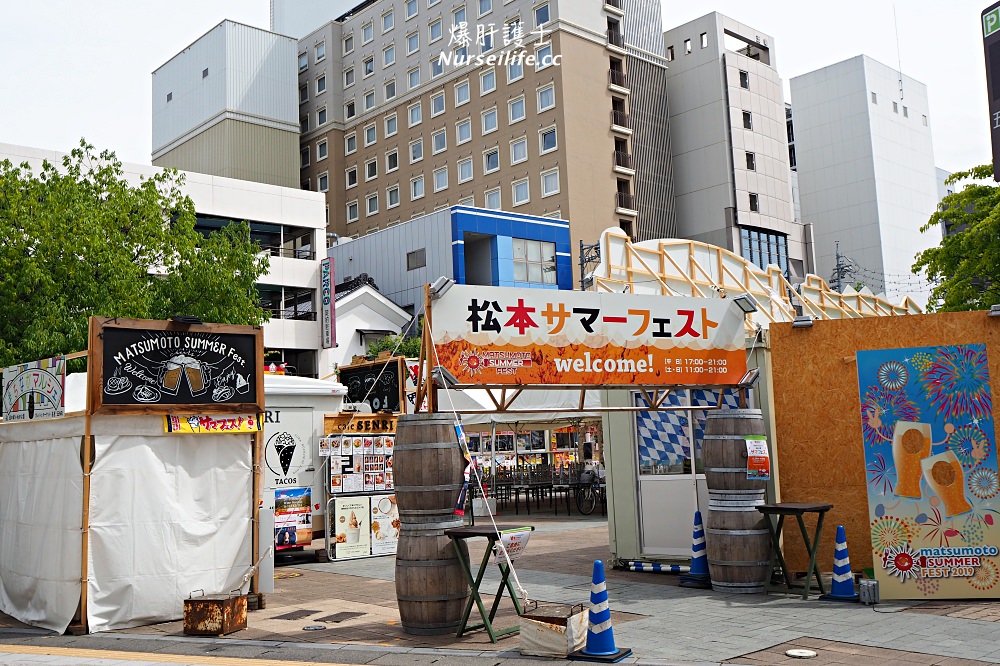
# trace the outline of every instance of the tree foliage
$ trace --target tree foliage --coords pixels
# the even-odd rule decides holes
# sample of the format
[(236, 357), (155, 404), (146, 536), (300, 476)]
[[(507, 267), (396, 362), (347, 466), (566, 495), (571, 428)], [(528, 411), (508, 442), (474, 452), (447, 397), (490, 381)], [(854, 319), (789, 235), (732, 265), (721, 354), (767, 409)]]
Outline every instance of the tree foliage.
[(84, 141), (62, 160), (61, 168), (46, 161), (36, 175), (27, 163), (14, 166), (8, 159), (0, 163), (0, 287), (0, 366), (87, 349), (88, 316), (164, 319), (174, 315), (196, 316), (207, 322), (260, 325), (268, 316), (259, 304), (256, 282), (267, 270), (269, 261), (251, 237), (246, 223), (232, 224), (205, 237), (195, 229), (196, 216), (192, 200), (182, 193), (183, 175), (169, 169), (130, 184), (113, 152), (95, 153), (93, 146)]
[(940, 245), (924, 251), (917, 256), (913, 271), (926, 270), (927, 278), (938, 283), (932, 291), (928, 309), (939, 311), (957, 311), (989, 309), (992, 304), (1000, 303), (1000, 188), (986, 182), (992, 183), (992, 165), (981, 165), (968, 170), (952, 174), (945, 183), (953, 184), (970, 179), (974, 181), (943, 199), (940, 208), (920, 230), (924, 233), (936, 225), (961, 231), (944, 237)]
[(368, 345), (366, 354), (369, 356), (376, 356), (383, 351), (394, 351), (396, 356), (403, 356), (407, 358), (418, 358), (420, 353), (421, 343), (421, 336), (407, 337), (400, 335), (398, 336), (387, 336), (375, 342)]

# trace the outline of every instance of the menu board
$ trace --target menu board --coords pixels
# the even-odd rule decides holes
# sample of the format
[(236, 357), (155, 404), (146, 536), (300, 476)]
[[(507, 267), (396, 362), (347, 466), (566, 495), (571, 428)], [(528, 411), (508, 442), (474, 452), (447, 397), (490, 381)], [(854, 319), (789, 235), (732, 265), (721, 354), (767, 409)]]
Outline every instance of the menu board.
[(335, 435), (324, 438), (320, 445), (320, 455), (329, 455), (331, 462), (330, 493), (335, 494), (376, 492), (394, 490), (392, 451), (395, 443), (395, 435), (379, 435), (368, 433), (352, 435)]
[(390, 555), (396, 552), (400, 526), (399, 514), (395, 495), (373, 495), (371, 499), (371, 512), (372, 516), (371, 527), (371, 555)]
[(335, 545), (335, 555), (337, 559), (344, 559), (367, 556), (371, 554), (371, 502), (369, 496), (359, 496), (355, 497), (338, 497), (335, 501), (335, 513), (332, 525), (332, 532)]

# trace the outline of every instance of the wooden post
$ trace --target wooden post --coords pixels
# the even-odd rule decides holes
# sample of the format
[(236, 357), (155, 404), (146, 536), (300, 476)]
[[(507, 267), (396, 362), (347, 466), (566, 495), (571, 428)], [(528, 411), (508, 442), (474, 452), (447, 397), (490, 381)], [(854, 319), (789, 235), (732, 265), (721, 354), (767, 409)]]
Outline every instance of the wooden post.
[(424, 324), (421, 331), (421, 344), (418, 362), (418, 366), (416, 382), (416, 393), (415, 397), (414, 414), (420, 411), (426, 391), (426, 385), (428, 374), (425, 370), (425, 364), (431, 356), (427, 353), (429, 348), (428, 319), (429, 285), (425, 285), (425, 304), (424, 313), (425, 317)]

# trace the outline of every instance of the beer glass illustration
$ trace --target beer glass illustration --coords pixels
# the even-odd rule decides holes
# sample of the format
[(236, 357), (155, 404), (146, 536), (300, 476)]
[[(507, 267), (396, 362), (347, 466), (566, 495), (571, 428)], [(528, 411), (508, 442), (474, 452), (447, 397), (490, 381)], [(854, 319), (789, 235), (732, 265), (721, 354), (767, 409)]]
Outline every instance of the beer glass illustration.
[(901, 497), (916, 498), (922, 498), (921, 483), (922, 471), (921, 460), (930, 455), (931, 445), (931, 433), (929, 424), (915, 422), (897, 421), (892, 442), (892, 455), (897, 474), (897, 481), (894, 494)]
[(944, 505), (945, 516), (949, 518), (970, 511), (972, 507), (965, 498), (964, 489), (965, 484), (962, 467), (957, 457), (953, 451), (948, 450), (940, 454), (926, 458), (922, 461), (923, 473), (931, 490), (939, 497)]

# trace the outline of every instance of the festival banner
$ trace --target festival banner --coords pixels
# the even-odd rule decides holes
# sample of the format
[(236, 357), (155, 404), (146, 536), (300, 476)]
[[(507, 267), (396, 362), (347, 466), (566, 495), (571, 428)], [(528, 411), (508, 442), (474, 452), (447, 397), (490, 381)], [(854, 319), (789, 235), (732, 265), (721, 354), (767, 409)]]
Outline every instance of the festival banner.
[(172, 434), (185, 434), (254, 433), (262, 430), (262, 418), (258, 415), (215, 416), (203, 415), (170, 415), (164, 417), (164, 432)]
[(637, 385), (736, 385), (746, 372), (744, 314), (731, 300), (546, 290), (529, 290), (456, 284), (434, 303), (432, 337), (438, 361), (463, 385), (475, 384), (632, 386)]
[(312, 529), (311, 488), (283, 488), (275, 490), (275, 550), (281, 550), (311, 545), (312, 539)]
[(995, 598), (1000, 590), (1000, 503), (996, 443), (986, 345), (981, 344), (857, 351), (861, 413), (874, 566), (882, 599), (932, 599)]
[(3, 368), (0, 374), (0, 389), (2, 389), (2, 411), (0, 415), (7, 422), (22, 421), (65, 416), (65, 397), (66, 359), (64, 355)]

